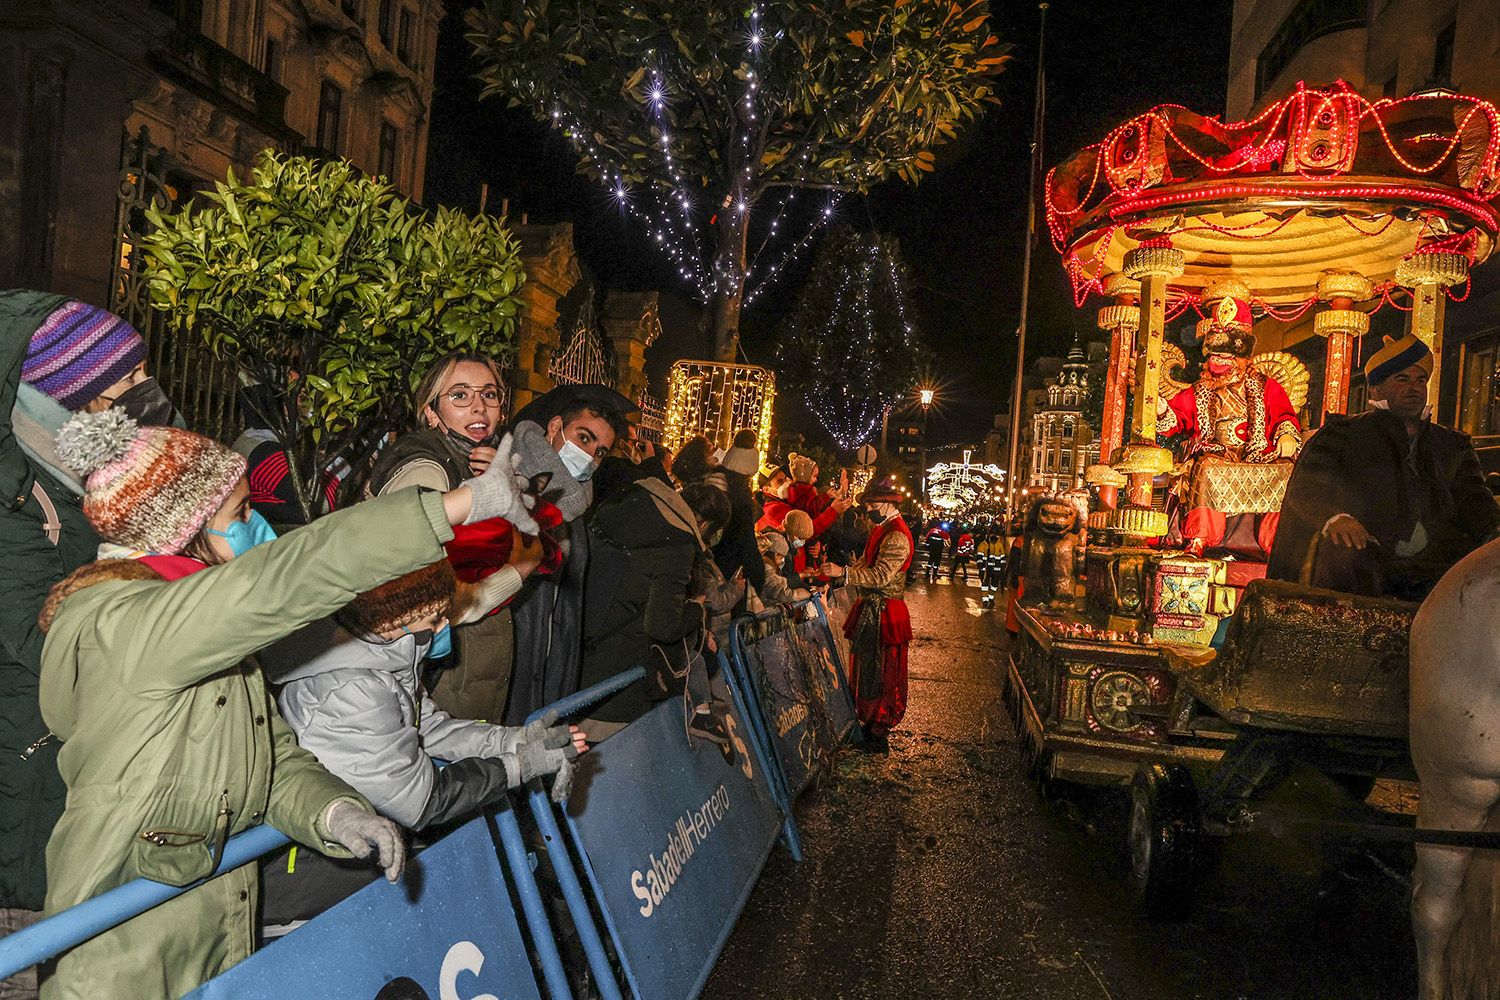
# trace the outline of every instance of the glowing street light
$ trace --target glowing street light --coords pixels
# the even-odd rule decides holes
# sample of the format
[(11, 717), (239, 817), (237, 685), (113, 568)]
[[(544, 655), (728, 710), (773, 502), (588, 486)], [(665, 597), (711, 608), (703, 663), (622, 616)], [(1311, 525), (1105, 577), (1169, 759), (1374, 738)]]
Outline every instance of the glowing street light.
[(923, 388), (919, 390), (920, 402), (924, 409), (930, 407), (934, 400), (935, 390), (931, 388)]

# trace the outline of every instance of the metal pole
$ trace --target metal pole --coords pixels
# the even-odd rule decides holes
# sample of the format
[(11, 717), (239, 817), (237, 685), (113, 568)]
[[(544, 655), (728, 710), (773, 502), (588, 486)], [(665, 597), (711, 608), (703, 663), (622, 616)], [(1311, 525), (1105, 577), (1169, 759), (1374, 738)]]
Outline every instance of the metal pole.
[(1035, 213), (1038, 179), (1041, 172), (1045, 84), (1044, 65), (1045, 43), (1045, 17), (1049, 4), (1044, 2), (1038, 5), (1041, 12), (1035, 91), (1033, 130), (1028, 191), (1026, 238), (1024, 251), (1017, 356), (1011, 405), (1012, 409), (1007, 474), (1007, 505), (1013, 513), (1019, 457), (1024, 366), (1029, 300), (1029, 286), (1033, 245), (1036, 237)]
[(927, 476), (928, 472), (927, 455), (928, 419), (929, 404), (922, 404), (921, 465), (921, 492), (923, 505), (927, 503)]

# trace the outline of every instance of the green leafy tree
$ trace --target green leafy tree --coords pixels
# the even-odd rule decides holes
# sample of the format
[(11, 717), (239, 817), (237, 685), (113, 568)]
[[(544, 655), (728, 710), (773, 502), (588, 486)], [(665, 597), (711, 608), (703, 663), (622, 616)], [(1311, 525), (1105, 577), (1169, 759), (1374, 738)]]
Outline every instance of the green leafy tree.
[(990, 32), (988, 0), (841, 0), (825, 4), (793, 0), (746, 0), (738, 5), (712, 0), (489, 0), (469, 18), (486, 94), (502, 94), (564, 130), (581, 155), (580, 170), (607, 185), (627, 206), (642, 193), (668, 205), (650, 223), (662, 235), (681, 217), (712, 221), (712, 265), (700, 287), (711, 301), (716, 351), (723, 361), (735, 356), (746, 279), (747, 239), (753, 215), (765, 195), (778, 187), (860, 191), (894, 175), (913, 183), (934, 168), (936, 148), (995, 98), (993, 78), (1007, 60), (1007, 48)]
[(343, 461), (358, 469), (376, 439), (410, 419), (410, 397), (427, 366), (452, 349), (480, 350), (503, 359), (512, 348), (520, 310), (517, 294), (525, 279), (517, 245), (500, 220), (442, 209), (431, 215), (418, 214), (381, 179), (363, 176), (349, 164), (280, 156), (262, 153), (246, 183), (231, 174), (199, 203), (171, 213), (153, 212), (145, 248), (152, 304), (263, 388), (267, 423), (288, 451), (291, 481), (304, 514), (316, 514), (324, 472)]
[(838, 226), (825, 238), (795, 307), (781, 327), (777, 361), (778, 382), (784, 389), (799, 393), (839, 447), (846, 451), (856, 448), (878, 429), (884, 409), (906, 396), (929, 357), (914, 328), (897, 240)]

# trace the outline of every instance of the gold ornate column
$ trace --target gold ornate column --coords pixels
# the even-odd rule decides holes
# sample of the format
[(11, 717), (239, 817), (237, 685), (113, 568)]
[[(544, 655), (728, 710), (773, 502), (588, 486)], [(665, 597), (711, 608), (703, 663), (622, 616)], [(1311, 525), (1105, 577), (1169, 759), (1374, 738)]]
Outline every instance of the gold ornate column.
[(1182, 274), (1186, 265), (1183, 253), (1169, 246), (1141, 246), (1124, 254), (1123, 273), (1141, 284), (1132, 415), (1131, 442), (1123, 448), (1115, 469), (1128, 477), (1127, 504), (1116, 511), (1112, 526), (1126, 535), (1151, 538), (1166, 533), (1166, 515), (1151, 508), (1153, 477), (1172, 468), (1170, 452), (1156, 445), (1157, 408), (1161, 371), (1168, 281)]
[(1447, 288), (1468, 280), (1469, 262), (1463, 254), (1443, 251), (1425, 252), (1419, 250), (1403, 260), (1396, 270), (1396, 282), (1412, 290), (1414, 302), (1411, 321), (1413, 333), (1430, 348), (1434, 356), (1434, 370), (1428, 386), (1428, 402), (1436, 412), (1441, 381), (1443, 336)]
[(1314, 333), (1327, 338), (1322, 408), (1324, 414), (1347, 412), (1349, 387), (1354, 355), (1354, 339), (1367, 333), (1370, 325), (1370, 315), (1351, 308), (1354, 303), (1368, 299), (1373, 291), (1373, 283), (1357, 272), (1329, 270), (1319, 276), (1317, 288), (1319, 298), (1331, 307), (1314, 315)]
[(1114, 304), (1100, 308), (1097, 321), (1099, 328), (1110, 332), (1111, 340), (1100, 436), (1100, 462), (1108, 464), (1123, 441), (1128, 380), (1135, 347), (1135, 333), (1140, 321), (1139, 297), (1141, 290), (1140, 282), (1113, 272), (1103, 280), (1103, 291), (1114, 298)]

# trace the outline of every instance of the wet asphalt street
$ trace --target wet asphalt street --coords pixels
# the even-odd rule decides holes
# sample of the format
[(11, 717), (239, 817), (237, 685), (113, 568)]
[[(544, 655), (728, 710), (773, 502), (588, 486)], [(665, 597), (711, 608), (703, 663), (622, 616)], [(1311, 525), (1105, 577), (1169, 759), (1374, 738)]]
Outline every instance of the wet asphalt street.
[(1017, 745), (999, 695), (1007, 640), (1001, 613), (980, 611), (978, 587), (928, 585), (919, 579), (907, 594), (916, 635), (910, 654), (910, 709), (887, 758), (845, 753), (832, 780), (806, 794), (797, 810), (807, 859), (799, 866), (777, 847), (704, 992), (706, 998), (1038, 998), (1042, 1000), (1167, 1000), (1256, 998), (1334, 1000), (1414, 996), (1415, 960), (1405, 911), (1409, 863), (1399, 851), (1372, 854), (1357, 845), (1291, 843), (1256, 834), (1221, 843), (1221, 856), (1205, 874), (1191, 915), (1178, 923), (1152, 924), (1134, 909), (1125, 881), (1124, 826), (1128, 801), (1123, 791), (1073, 788), (1046, 802), (1020, 773)]

